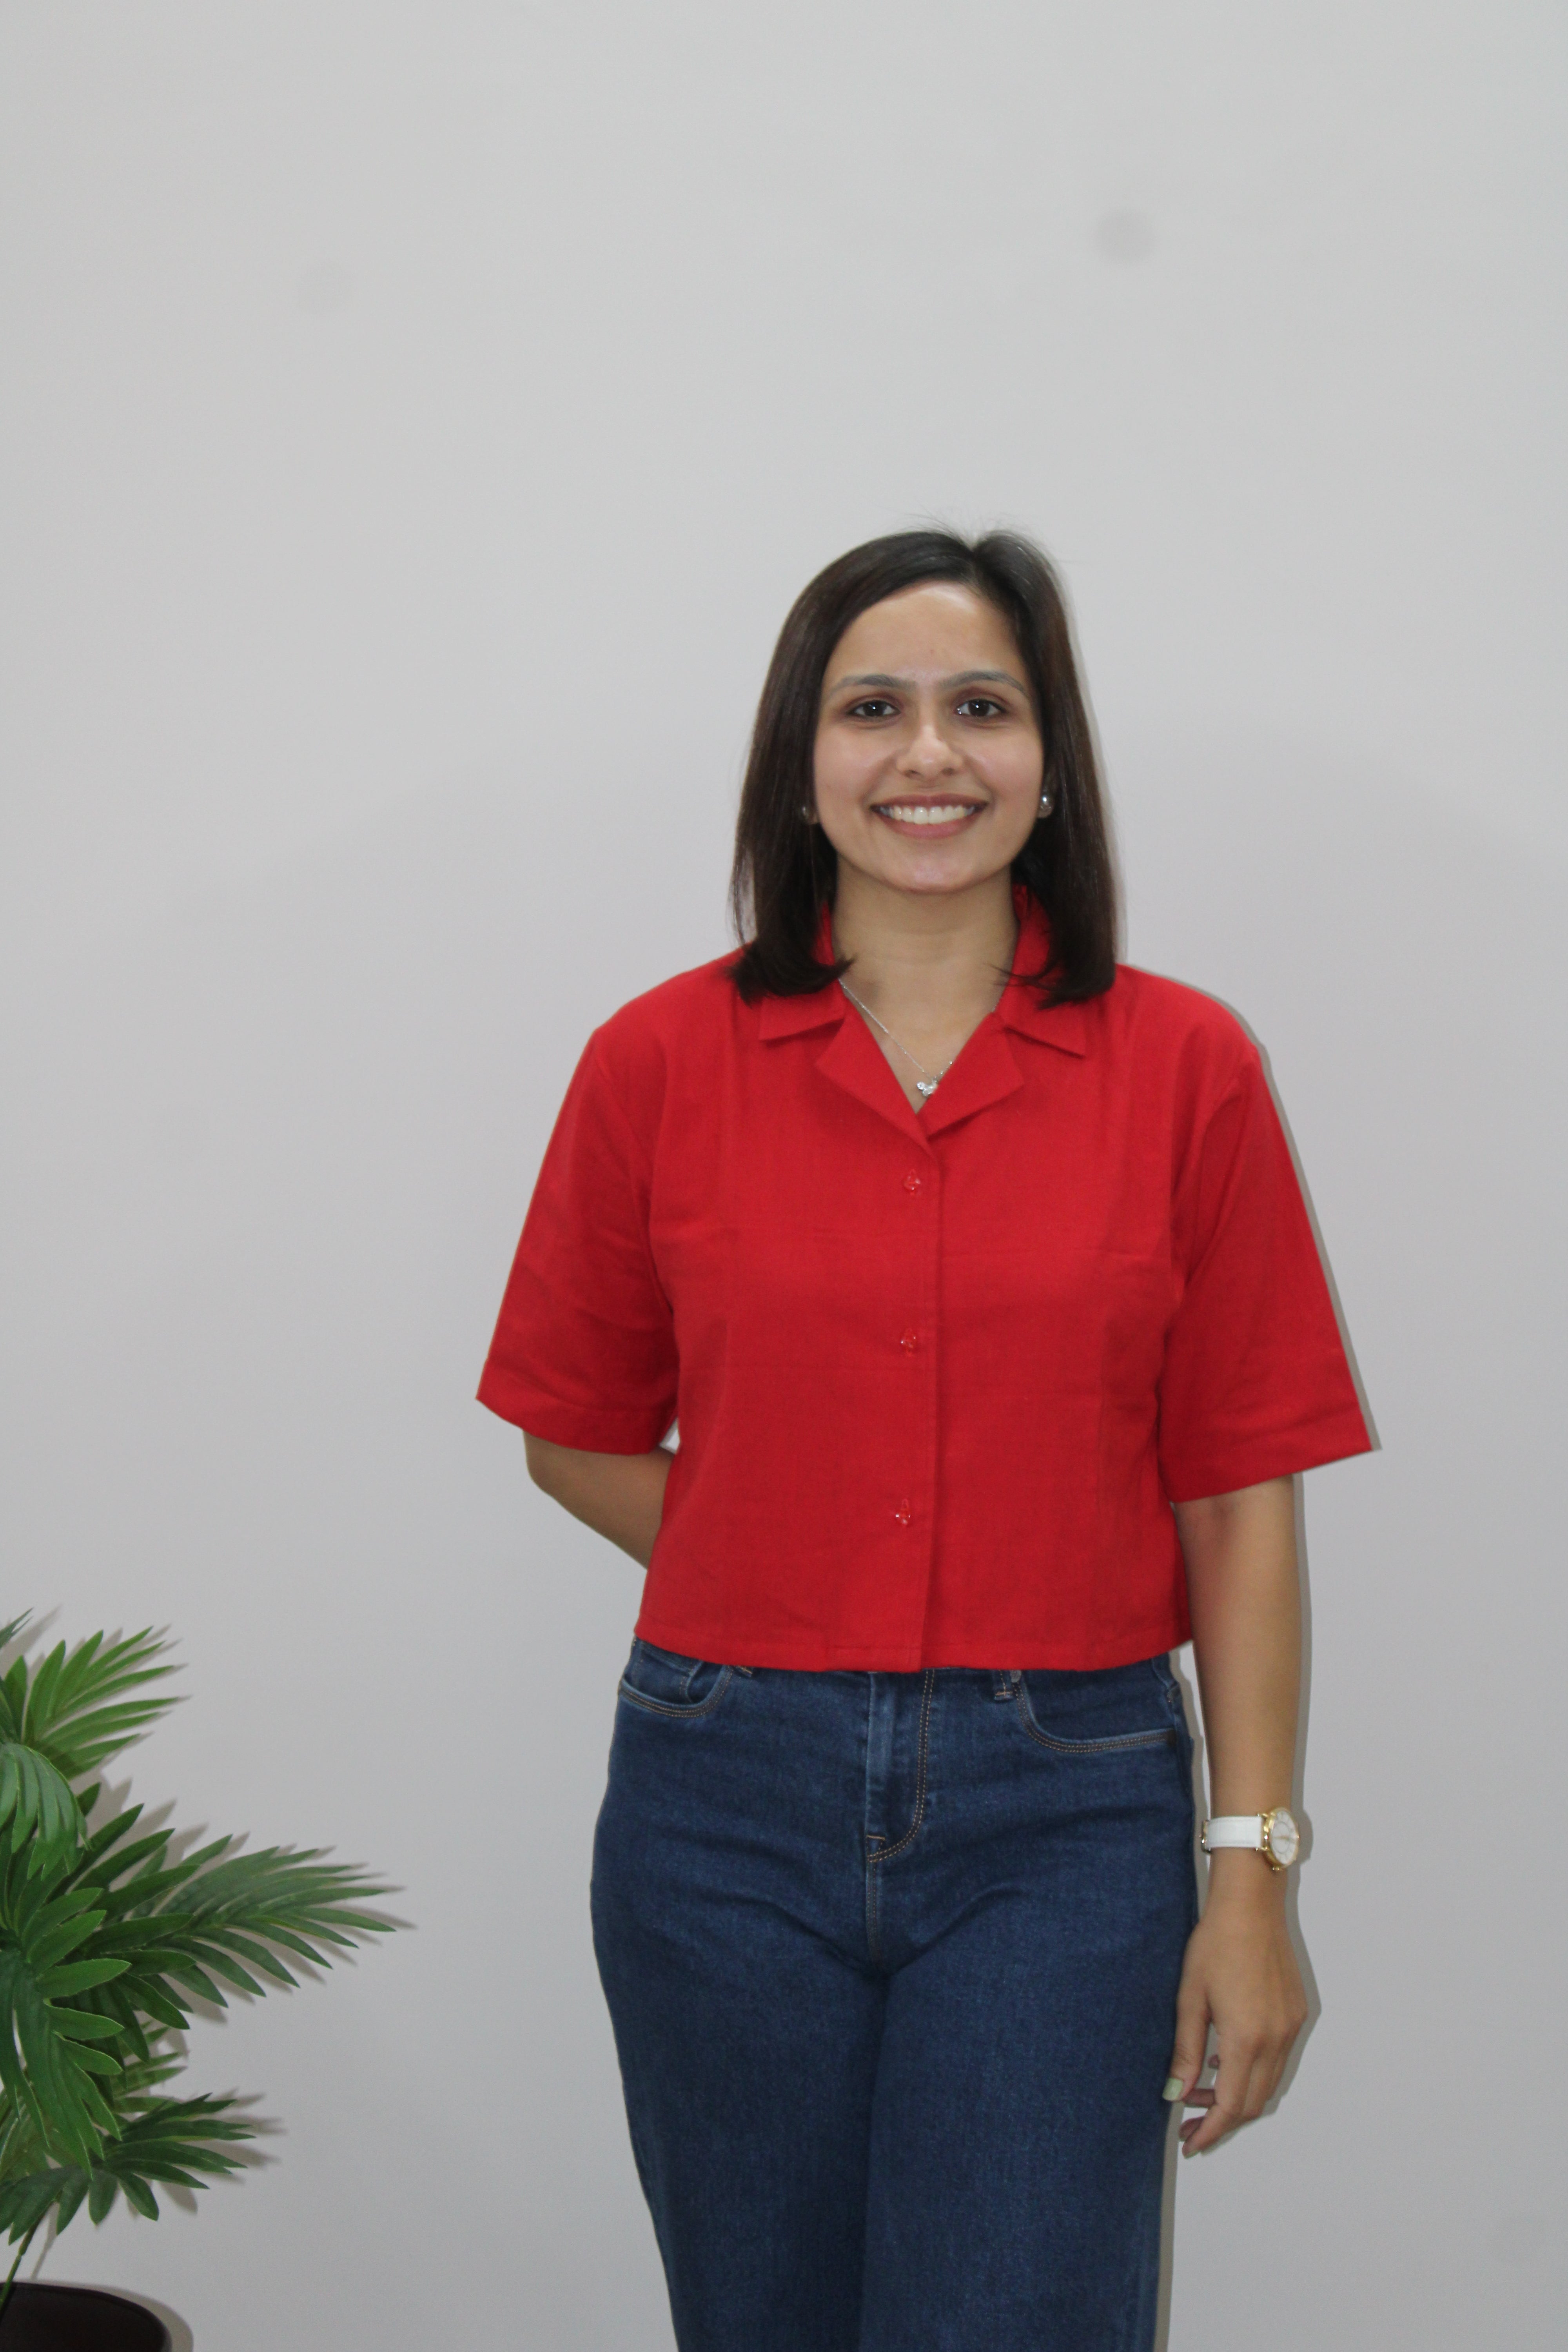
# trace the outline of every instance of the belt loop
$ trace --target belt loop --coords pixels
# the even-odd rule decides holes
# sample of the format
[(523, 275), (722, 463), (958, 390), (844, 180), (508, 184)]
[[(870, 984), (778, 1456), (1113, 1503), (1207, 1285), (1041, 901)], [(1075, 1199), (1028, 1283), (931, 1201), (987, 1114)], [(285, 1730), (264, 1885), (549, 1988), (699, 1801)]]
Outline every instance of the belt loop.
[(995, 1683), (993, 1696), (996, 1701), (1005, 1701), (1013, 1697), (1016, 1694), (1021, 1670), (996, 1668), (995, 1673)]

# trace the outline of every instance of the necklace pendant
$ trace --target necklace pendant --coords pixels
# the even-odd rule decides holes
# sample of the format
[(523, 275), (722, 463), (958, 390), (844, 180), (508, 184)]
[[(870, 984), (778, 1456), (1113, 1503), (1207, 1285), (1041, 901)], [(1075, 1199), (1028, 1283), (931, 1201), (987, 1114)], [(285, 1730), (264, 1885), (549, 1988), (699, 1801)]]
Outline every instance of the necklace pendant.
[(916, 1088), (922, 1097), (929, 1097), (936, 1091), (940, 1081), (936, 1080), (916, 1080)]

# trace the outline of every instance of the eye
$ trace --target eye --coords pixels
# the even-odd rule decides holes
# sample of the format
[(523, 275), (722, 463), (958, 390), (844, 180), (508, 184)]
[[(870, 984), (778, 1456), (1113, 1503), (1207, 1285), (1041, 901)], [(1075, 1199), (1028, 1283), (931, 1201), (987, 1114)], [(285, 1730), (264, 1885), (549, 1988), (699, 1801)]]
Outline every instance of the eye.
[(854, 718), (864, 716), (877, 718), (890, 714), (896, 706), (884, 698), (867, 698), (849, 706), (846, 715)]
[(1005, 714), (1005, 708), (993, 698), (981, 695), (974, 695), (963, 698), (956, 707), (959, 712), (984, 718)]

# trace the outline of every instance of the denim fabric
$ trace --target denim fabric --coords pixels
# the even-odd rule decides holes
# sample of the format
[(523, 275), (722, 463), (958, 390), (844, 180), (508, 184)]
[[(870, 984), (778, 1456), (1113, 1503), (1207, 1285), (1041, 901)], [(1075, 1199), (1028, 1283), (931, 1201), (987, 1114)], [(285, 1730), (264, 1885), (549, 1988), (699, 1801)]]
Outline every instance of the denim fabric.
[(1189, 1738), (1178, 1685), (1164, 1657), (1098, 1672), (941, 1668), (909, 1674), (743, 1668), (683, 1658), (635, 1640), (622, 1683), (593, 1864), (595, 1945), (620, 2059), (632, 2144), (664, 2263), (679, 2352), (1148, 2352), (1155, 2326), (1168, 2067), (1183, 1949), (1196, 1914)]

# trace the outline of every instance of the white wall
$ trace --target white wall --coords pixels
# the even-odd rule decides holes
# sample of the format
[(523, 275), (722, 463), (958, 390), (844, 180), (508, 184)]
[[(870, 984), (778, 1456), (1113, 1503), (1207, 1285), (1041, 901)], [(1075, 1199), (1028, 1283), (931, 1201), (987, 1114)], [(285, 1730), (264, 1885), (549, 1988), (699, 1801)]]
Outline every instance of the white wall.
[(1323, 2010), (1280, 2113), (1180, 2179), (1173, 2352), (1548, 2345), (1563, 2308), (1562, 1437), (1563, 728), (1546, 667), (1563, 640), (1563, 488), (1547, 403), (1561, 378), (1563, 12), (1525, 0), (898, 5), (306, 0), (12, 0), (0, 16), (5, 661), (5, 1604), (55, 1611), (59, 1632), (165, 1621), (182, 1639), (190, 1701), (134, 1759), (137, 1794), (259, 1840), (328, 1841), (394, 1875), (416, 1928), (315, 1986), (195, 2033), (192, 2087), (245, 2086), (284, 2123), (269, 2169), (158, 2224), (75, 2225), (49, 2266), (159, 2295), (213, 2352), (306, 2344), (650, 2352), (671, 2340), (588, 1943), (585, 1874), (637, 1574), (526, 1487), (519, 1441), (469, 1401), (538, 1154), (582, 1038), (618, 1001), (727, 944), (721, 898), (740, 754), (773, 633), (805, 578), (857, 539), (927, 516), (1016, 521), (1055, 551), (1073, 595), (1123, 838), (1133, 958), (1225, 995), (1265, 1040), (1305, 1164), (1385, 1451), (1308, 1482), (1315, 1652), (1303, 1924)]

